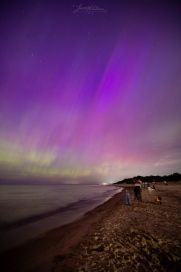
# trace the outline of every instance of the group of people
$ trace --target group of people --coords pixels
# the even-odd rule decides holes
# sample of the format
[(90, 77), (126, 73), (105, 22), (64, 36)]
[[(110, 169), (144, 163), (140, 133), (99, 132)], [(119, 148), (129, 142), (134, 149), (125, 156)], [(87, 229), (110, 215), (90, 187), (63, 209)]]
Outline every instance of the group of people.
[[(134, 193), (134, 200), (139, 201), (137, 202), (142, 202), (142, 189), (143, 185), (141, 180), (139, 179), (135, 179), (134, 181), (134, 185), (133, 189)], [(127, 205), (131, 205), (129, 192), (126, 188), (125, 190), (124, 197), (124, 203)], [(150, 187), (150, 184), (148, 184), (147, 188), (149, 191), (152, 190), (156, 190), (155, 185), (154, 181)], [(155, 200), (156, 205), (157, 204), (161, 204), (162, 200), (163, 199), (159, 196), (157, 196)]]
[[(134, 183), (134, 199), (140, 201), (138, 202), (142, 202), (142, 192), (141, 194), (142, 188), (142, 184), (141, 180), (135, 180)], [(124, 196), (124, 203), (127, 205), (131, 205), (130, 200), (130, 196), (128, 191), (126, 188)]]

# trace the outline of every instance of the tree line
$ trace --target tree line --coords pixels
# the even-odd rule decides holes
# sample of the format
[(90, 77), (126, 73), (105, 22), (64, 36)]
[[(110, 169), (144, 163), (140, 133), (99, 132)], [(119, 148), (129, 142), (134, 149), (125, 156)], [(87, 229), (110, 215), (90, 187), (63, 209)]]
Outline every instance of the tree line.
[(119, 181), (114, 184), (119, 184), (124, 183), (131, 184), (133, 183), (135, 179), (139, 179), (143, 182), (161, 182), (165, 181), (170, 182), (174, 182), (181, 181), (181, 174), (179, 173), (173, 173), (173, 174), (161, 176), (157, 175), (153, 176), (155, 175), (145, 176), (136, 176), (131, 178), (127, 178)]

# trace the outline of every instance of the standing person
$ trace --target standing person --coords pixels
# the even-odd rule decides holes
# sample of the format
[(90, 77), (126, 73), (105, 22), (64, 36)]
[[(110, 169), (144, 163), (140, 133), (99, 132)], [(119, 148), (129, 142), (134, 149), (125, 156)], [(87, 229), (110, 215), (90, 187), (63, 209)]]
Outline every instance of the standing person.
[(124, 192), (123, 201), (125, 205), (129, 205), (130, 206), (131, 205), (130, 200), (130, 195), (127, 189), (125, 189)]
[(138, 179), (134, 181), (134, 191), (135, 199), (139, 201), (140, 202), (142, 202), (142, 194), (141, 190), (142, 184), (141, 180)]

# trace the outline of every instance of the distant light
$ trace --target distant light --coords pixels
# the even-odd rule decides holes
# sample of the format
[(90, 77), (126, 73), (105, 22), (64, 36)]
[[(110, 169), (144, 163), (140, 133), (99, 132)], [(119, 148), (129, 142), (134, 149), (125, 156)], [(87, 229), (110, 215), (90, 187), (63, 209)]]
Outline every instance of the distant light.
[(106, 182), (102, 183), (102, 185), (108, 185), (108, 183), (104, 183)]

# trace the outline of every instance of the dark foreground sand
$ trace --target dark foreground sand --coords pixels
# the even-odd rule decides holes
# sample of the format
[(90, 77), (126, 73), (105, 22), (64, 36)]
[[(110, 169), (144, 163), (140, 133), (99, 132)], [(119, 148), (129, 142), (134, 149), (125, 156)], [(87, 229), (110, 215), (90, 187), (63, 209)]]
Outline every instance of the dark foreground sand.
[[(96, 272), (141, 271), (165, 271), (172, 272), (181, 271), (181, 215), (180, 211), (181, 199), (181, 183), (177, 183), (166, 186), (161, 184), (156, 186), (158, 190), (150, 193), (145, 188), (143, 191), (143, 203), (138, 203), (133, 200), (132, 189), (130, 188), (132, 203), (131, 207), (123, 204), (123, 193), (119, 193), (105, 203), (93, 210), (87, 213), (84, 217), (77, 221), (49, 232), (35, 240), (28, 243), (16, 249), (1, 254), (0, 258), (0, 262), (3, 272), (20, 271), (24, 272), (28, 271), (47, 272), (45, 271), (58, 272), (78, 272), (85, 271)], [(162, 196), (162, 205), (157, 205), (153, 203), (156, 195)]]

